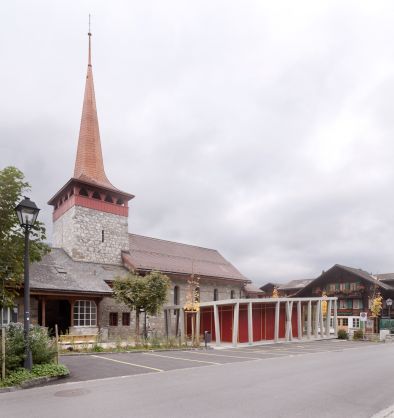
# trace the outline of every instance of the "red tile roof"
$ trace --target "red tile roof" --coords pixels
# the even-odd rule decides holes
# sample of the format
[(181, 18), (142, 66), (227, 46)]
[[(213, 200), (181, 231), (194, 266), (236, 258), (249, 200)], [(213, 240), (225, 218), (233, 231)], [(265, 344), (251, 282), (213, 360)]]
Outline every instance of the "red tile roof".
[(217, 278), (239, 280), (250, 282), (241, 273), (216, 250), (159, 239), (133, 234), (129, 234), (130, 252), (126, 252), (122, 253), (123, 260), (126, 266), (138, 270), (156, 270), (169, 273), (175, 273), (192, 274)]

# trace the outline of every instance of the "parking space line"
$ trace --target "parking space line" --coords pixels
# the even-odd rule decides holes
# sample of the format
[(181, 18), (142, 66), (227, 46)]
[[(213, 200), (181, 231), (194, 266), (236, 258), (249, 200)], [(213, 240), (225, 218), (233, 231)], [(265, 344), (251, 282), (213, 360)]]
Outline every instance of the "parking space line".
[[(283, 353), (271, 351), (256, 350), (248, 349), (247, 352), (255, 353), (266, 354), (273, 354), (278, 356), (282, 356), (282, 357), (287, 355), (288, 354), (281, 352)], [(235, 349), (226, 349), (226, 351), (237, 352), (239, 352), (239, 350)]]
[(243, 356), (238, 356), (222, 354), (215, 354), (202, 352), (190, 351), (187, 353), (198, 355), (216, 356), (223, 357), (235, 358), (253, 360), (260, 360), (260, 358), (249, 357)]
[(190, 359), (179, 357), (169, 356), (157, 354), (149, 353), (143, 353), (143, 355), (153, 356), (158, 357), (174, 359), (178, 360), (182, 360), (186, 361), (203, 363), (208, 364), (217, 365), (221, 365), (224, 363), (220, 363), (207, 361), (200, 360)]
[(128, 365), (141, 368), (152, 370), (158, 372), (165, 372), (163, 371), (165, 370), (152, 367), (146, 366), (128, 362), (123, 361), (119, 360), (113, 359), (106, 357), (96, 355), (92, 355), (92, 357), (106, 360), (114, 362)]

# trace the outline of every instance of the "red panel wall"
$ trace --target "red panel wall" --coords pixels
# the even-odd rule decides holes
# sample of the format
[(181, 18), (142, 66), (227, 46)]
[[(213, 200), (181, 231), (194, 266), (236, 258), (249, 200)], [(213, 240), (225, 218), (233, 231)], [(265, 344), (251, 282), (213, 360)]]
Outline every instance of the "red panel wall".
[(233, 319), (233, 306), (219, 306), (220, 330), (221, 328), (221, 341), (226, 342), (232, 342)]
[(244, 304), (240, 304), (239, 313), (239, 330), (238, 341), (241, 342), (248, 342), (248, 305)]

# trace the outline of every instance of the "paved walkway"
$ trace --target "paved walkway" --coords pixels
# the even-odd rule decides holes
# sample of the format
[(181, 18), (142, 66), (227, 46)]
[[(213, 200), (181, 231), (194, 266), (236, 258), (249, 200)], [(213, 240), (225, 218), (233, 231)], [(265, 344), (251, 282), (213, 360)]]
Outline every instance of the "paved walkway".
[(166, 372), (172, 370), (201, 367), (214, 366), (230, 363), (248, 362), (276, 358), (311, 355), (317, 353), (357, 349), (371, 345), (376, 345), (376, 343), (346, 341), (342, 340), (326, 340), (328, 341), (296, 342), (236, 348), (227, 348), (223, 350), (189, 350), (131, 353), (96, 354), (84, 355), (62, 356), (60, 361), (69, 367), (71, 373), (67, 381), (83, 381), (141, 374)]

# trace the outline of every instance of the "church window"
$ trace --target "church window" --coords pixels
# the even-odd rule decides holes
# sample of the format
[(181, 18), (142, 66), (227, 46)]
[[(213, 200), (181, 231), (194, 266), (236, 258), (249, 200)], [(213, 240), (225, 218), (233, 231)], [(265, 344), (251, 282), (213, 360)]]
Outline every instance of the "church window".
[(97, 309), (96, 305), (94, 301), (86, 300), (77, 300), (74, 304), (73, 314), (74, 326), (96, 326), (97, 313)]
[(18, 307), (19, 306), (15, 305), (11, 308), (9, 307), (0, 309), (0, 325), (5, 326), (3, 325), (7, 325), (11, 322), (16, 323), (14, 322), (18, 322)]
[(128, 312), (123, 312), (122, 315), (122, 325), (125, 326), (130, 326), (130, 313)]
[(109, 325), (112, 326), (117, 326), (118, 324), (118, 313), (116, 312), (110, 312), (109, 315)]
[(88, 192), (85, 190), (87, 189), (81, 188), (79, 192), (79, 195), (88, 197)]
[(179, 303), (179, 286), (175, 286), (174, 289), (174, 305), (178, 305)]
[(218, 300), (218, 289), (214, 289), (213, 300), (216, 301)]
[(95, 191), (92, 196), (92, 198), (96, 199), (101, 200), (100, 194), (96, 191)]
[(231, 290), (230, 297), (231, 299), (235, 299), (235, 291), (233, 290)]

